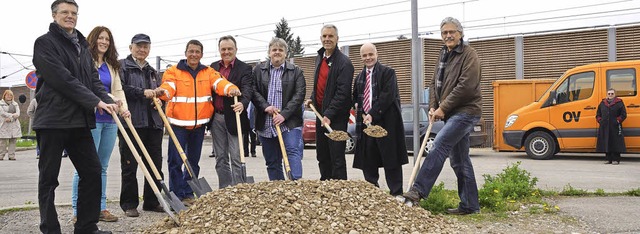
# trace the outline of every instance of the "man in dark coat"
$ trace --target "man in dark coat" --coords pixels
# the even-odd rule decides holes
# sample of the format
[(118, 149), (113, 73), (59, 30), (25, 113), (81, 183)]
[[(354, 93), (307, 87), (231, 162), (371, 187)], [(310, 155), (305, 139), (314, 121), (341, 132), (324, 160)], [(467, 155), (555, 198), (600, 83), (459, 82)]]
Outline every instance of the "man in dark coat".
[(624, 140), (624, 135), (622, 129), (622, 124), (627, 115), (625, 105), (620, 98), (616, 97), (614, 88), (607, 91), (607, 98), (603, 99), (601, 103), (599, 104), (596, 115), (596, 120), (600, 125), (598, 131), (596, 148), (597, 152), (606, 152), (606, 160), (605, 164), (611, 164), (618, 165), (620, 162), (620, 153), (626, 151), (626, 148)]
[(346, 131), (351, 107), (351, 90), (354, 71), (354, 68), (349, 58), (339, 50), (337, 46), (338, 40), (338, 29), (332, 23), (322, 26), (320, 38), (323, 46), (318, 52), (315, 63), (314, 87), (310, 99), (304, 103), (308, 107), (311, 102), (322, 115), (324, 119), (316, 121), (316, 150), (318, 163), (321, 176), (320, 180), (339, 179), (347, 180), (347, 175), (345, 153), (346, 142), (342, 141), (332, 141), (324, 134), (328, 132), (322, 125), (323, 122), (329, 125), (334, 130)]
[(118, 107), (108, 95), (98, 75), (85, 37), (75, 28), (78, 16), (78, 4), (72, 0), (55, 0), (51, 6), (53, 21), (49, 26), (49, 32), (37, 38), (34, 44), (33, 64), (35, 65), (39, 77), (36, 89), (36, 99), (38, 103), (33, 124), (40, 147), (41, 153), (38, 164), (39, 173), (38, 190), (38, 198), (41, 222), (39, 226), (41, 233), (62, 233), (55, 206), (55, 190), (58, 185), (58, 177), (60, 170), (63, 149), (67, 149), (69, 156), (81, 180), (78, 185), (77, 220), (74, 225), (74, 233), (112, 233), (98, 230), (97, 224), (99, 216), (102, 181), (101, 176), (101, 166), (90, 130), (95, 127), (95, 108), (110, 113), (118, 112)]
[[(235, 110), (240, 111), (241, 133), (244, 135), (248, 134), (249, 128), (249, 123), (246, 108), (251, 100), (252, 94), (252, 73), (251, 66), (243, 62), (236, 57), (237, 50), (236, 41), (232, 36), (224, 36), (219, 39), (219, 49), (221, 60), (212, 63), (211, 67), (220, 72), (222, 76), (232, 83), (239, 87), (243, 95), (238, 98), (238, 105), (234, 108), (234, 98), (213, 95), (213, 99), (215, 112), (211, 121), (211, 135), (213, 139), (213, 147), (216, 154), (216, 170), (219, 181), (219, 188), (223, 188), (240, 183), (244, 183), (241, 168), (240, 153)], [(245, 151), (245, 156), (250, 152)]]
[[(121, 61), (121, 75), (122, 83), (129, 109), (132, 115), (131, 120), (136, 131), (148, 152), (161, 177), (164, 177), (162, 170), (162, 156), (163, 122), (152, 100), (156, 95), (155, 89), (160, 86), (161, 80), (156, 71), (146, 60), (151, 48), (151, 41), (149, 36), (145, 34), (135, 34), (129, 46), (131, 54)], [(138, 164), (124, 138), (123, 133), (118, 131), (121, 169), (121, 181), (120, 206), (127, 217), (139, 217), (137, 208), (140, 202), (137, 174)], [(148, 181), (145, 177), (143, 188), (143, 204), (142, 209), (146, 211), (164, 212), (150, 185), (157, 181)], [(127, 125), (125, 125), (126, 133), (132, 138), (132, 134)], [(135, 147), (139, 155), (144, 155), (137, 144)], [(151, 171), (149, 163), (144, 160), (147, 171)]]
[[(408, 163), (407, 151), (404, 142), (404, 128), (401, 114), (400, 99), (395, 70), (381, 64), (377, 60), (377, 51), (375, 45), (366, 42), (360, 49), (361, 58), (365, 66), (361, 73), (356, 78), (353, 94), (353, 101), (357, 104), (356, 131), (358, 141), (356, 145), (353, 167), (363, 170), (365, 180), (379, 187), (378, 181), (379, 177), (378, 169), (384, 167), (386, 180), (392, 196), (401, 195), (403, 182), (402, 165)], [(374, 138), (362, 133), (366, 123), (378, 125), (387, 130), (389, 135), (381, 138)]]

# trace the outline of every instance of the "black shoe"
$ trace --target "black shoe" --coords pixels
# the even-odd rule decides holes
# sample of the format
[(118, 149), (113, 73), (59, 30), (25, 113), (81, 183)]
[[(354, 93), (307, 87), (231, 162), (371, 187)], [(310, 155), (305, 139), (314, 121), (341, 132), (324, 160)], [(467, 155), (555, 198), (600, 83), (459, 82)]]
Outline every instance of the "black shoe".
[(257, 157), (257, 155), (256, 154), (252, 154), (251, 157)]
[(139, 215), (139, 211), (138, 213), (137, 209), (129, 209), (125, 211), (125, 215), (128, 217), (138, 217)]
[(612, 161), (608, 161), (603, 164), (612, 164)]
[(110, 231), (98, 230), (96, 230), (91, 233), (93, 234), (112, 234), (112, 232)]
[(479, 210), (475, 211), (468, 211), (462, 210), (458, 208), (454, 208), (456, 209), (447, 209), (447, 214), (458, 215), (465, 215), (478, 213), (480, 212)]
[(160, 205), (157, 206), (153, 208), (144, 208), (143, 206), (143, 210), (145, 211), (158, 212), (164, 212), (164, 210), (162, 206)]
[(214, 158), (217, 156), (214, 154), (210, 154), (209, 156), (210, 158)]

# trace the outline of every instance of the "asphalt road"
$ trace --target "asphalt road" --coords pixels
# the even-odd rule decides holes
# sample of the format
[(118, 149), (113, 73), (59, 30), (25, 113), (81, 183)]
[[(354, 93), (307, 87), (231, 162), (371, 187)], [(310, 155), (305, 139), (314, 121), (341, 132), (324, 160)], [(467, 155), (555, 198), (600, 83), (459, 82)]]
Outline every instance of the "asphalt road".
[[(479, 187), (484, 183), (483, 174), (496, 175), (506, 167), (520, 161), (521, 167), (539, 179), (537, 186), (542, 189), (560, 191), (567, 185), (580, 189), (591, 191), (602, 189), (606, 192), (622, 192), (640, 188), (640, 155), (624, 154), (620, 165), (604, 165), (603, 154), (561, 154), (553, 160), (534, 160), (527, 158), (525, 152), (496, 152), (487, 148), (471, 150), (472, 158)], [(578, 198), (562, 199), (559, 203), (564, 212), (592, 223), (597, 227), (601, 223), (605, 224), (618, 223), (618, 229), (603, 228), (602, 232), (640, 232), (640, 224), (636, 221), (640, 219), (640, 198), (627, 197), (617, 198)], [(16, 152), (17, 161), (0, 160), (0, 209), (37, 205), (38, 161), (35, 156), (35, 149)], [(56, 204), (71, 204), (71, 185), (73, 166), (69, 159), (63, 159), (59, 180), (60, 185), (56, 191)], [(116, 147), (113, 153), (108, 170), (107, 199), (118, 200), (120, 189), (120, 158)], [(201, 170), (201, 177), (205, 177), (213, 188), (219, 187), (215, 171), (215, 159), (207, 157), (211, 150), (211, 140), (207, 137), (200, 162)], [(314, 147), (307, 147), (304, 152), (303, 165), (303, 179), (320, 179)], [(258, 146), (258, 158), (247, 158), (247, 175), (255, 177), (256, 182), (268, 180), (264, 161)], [(437, 182), (443, 181), (448, 189), (456, 189), (456, 177), (447, 162)], [(349, 179), (364, 179), (360, 170), (350, 168), (354, 155), (347, 155), (348, 173)], [(403, 166), (405, 185), (412, 170), (410, 165)], [(385, 189), (384, 173), (381, 169), (380, 184)], [(165, 136), (163, 151), (165, 155), (168, 140)], [(164, 174), (167, 175), (166, 155), (163, 167)], [(142, 173), (139, 169), (138, 178), (142, 181)]]

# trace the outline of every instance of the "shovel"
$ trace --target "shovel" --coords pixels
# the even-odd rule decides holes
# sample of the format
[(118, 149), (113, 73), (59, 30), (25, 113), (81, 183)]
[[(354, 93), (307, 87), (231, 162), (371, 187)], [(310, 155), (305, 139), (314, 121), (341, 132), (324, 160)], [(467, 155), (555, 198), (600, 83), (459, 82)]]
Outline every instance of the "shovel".
[(411, 176), (409, 178), (408, 190), (407, 191), (412, 188), (414, 181), (415, 183), (415, 178), (420, 168), (421, 162), (422, 157), (433, 125), (433, 119), (429, 117), (429, 124), (427, 129), (425, 133), (425, 136), (423, 140), (416, 160), (413, 169)]
[[(371, 137), (377, 138), (381, 138), (384, 137), (388, 135), (388, 133), (385, 129), (378, 125), (372, 125), (369, 123), (365, 123), (367, 127), (367, 128), (363, 130), (364, 133)], [(367, 115), (363, 114), (363, 118)]]
[[(156, 178), (156, 179), (160, 184), (163, 192), (162, 196), (164, 200), (168, 202), (172, 209), (178, 213), (179, 212), (186, 209), (186, 208), (179, 198), (175, 194), (169, 190), (151, 158), (143, 143), (133, 125), (130, 118), (124, 118), (124, 119), (141, 150), (146, 159)], [(130, 148), (132, 151), (136, 148)], [(127, 134), (124, 131), (123, 134)]]
[(334, 141), (345, 141), (349, 139), (349, 135), (346, 132), (338, 130), (334, 131), (328, 124), (326, 124), (322, 121), (323, 119), (322, 115), (317, 111), (313, 105), (314, 104), (308, 104), (319, 119), (324, 127), (326, 128), (329, 133), (325, 133), (326, 136), (330, 139)]
[(196, 194), (199, 197), (207, 193), (212, 191), (212, 189), (204, 177), (198, 179), (194, 173), (192, 168), (188, 160), (186, 155), (172, 129), (169, 122), (166, 117), (156, 97), (153, 101), (164, 123), (165, 127), (169, 133), (180, 156), (191, 178), (190, 180), (187, 180), (187, 182), (192, 189)]
[[(293, 180), (293, 177), (291, 173), (291, 169), (289, 163), (287, 155), (286, 148), (283, 141), (282, 133), (280, 127), (280, 125), (276, 125), (276, 130), (280, 146), (283, 158), (283, 160), (285, 171), (286, 176), (289, 180)], [(277, 110), (276, 113), (277, 114), (278, 114)]]
[(133, 143), (126, 132), (116, 113), (112, 112), (111, 114), (119, 129), (123, 134), (122, 135), (126, 142), (134, 157), (143, 173), (153, 191), (164, 210), (178, 226), (180, 226), (180, 222), (171, 211), (165, 199), (160, 192), (156, 184), (157, 183), (153, 183), (154, 179), (153, 179), (144, 165), (144, 163), (138, 153)]
[[(246, 183), (255, 183), (254, 177), (252, 176), (247, 176), (246, 169), (245, 154), (243, 146), (243, 141), (241, 125), (240, 118), (240, 114), (241, 113), (237, 112), (235, 113), (236, 117), (237, 131), (239, 145), (240, 157), (241, 165), (242, 181)], [(234, 96), (234, 104), (238, 104), (238, 100), (237, 96)]]

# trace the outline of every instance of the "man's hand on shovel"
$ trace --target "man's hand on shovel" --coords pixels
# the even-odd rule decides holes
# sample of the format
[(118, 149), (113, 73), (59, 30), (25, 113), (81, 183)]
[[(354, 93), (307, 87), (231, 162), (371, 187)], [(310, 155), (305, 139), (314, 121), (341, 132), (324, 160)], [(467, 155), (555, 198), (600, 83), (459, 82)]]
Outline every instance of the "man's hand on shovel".
[(242, 102), (238, 102), (232, 105), (231, 106), (234, 112), (236, 112), (240, 113), (244, 110), (244, 106), (243, 106)]

